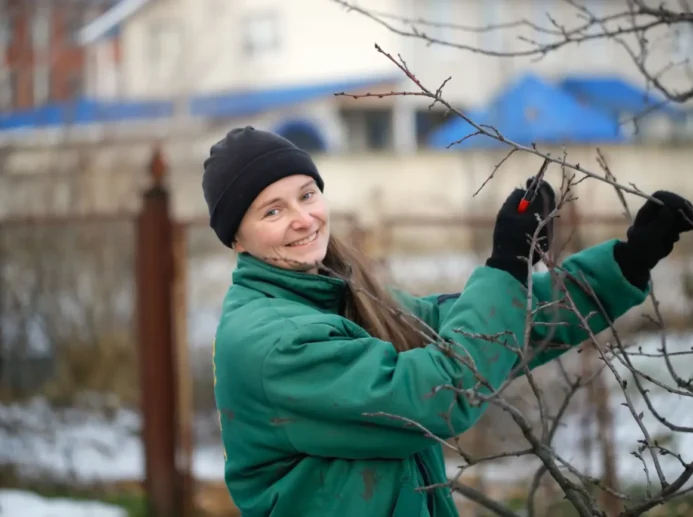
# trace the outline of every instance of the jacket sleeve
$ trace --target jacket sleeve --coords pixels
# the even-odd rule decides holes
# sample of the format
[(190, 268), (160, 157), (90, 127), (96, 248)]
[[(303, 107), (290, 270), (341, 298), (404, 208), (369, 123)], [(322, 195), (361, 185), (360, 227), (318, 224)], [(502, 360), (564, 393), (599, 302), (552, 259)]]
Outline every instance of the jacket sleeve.
[[(592, 333), (596, 334), (608, 328), (609, 324), (645, 300), (648, 293), (632, 285), (623, 275), (613, 255), (614, 244), (618, 241), (614, 239), (583, 250), (568, 257), (561, 266), (563, 280), (575, 305), (588, 324)], [(581, 320), (567, 305), (567, 301), (558, 309), (558, 304), (546, 305), (566, 297), (564, 293), (550, 272), (541, 272), (532, 274), (532, 291), (536, 304), (545, 306), (536, 313), (530, 340), (537, 345), (547, 339), (554, 345), (567, 345), (539, 353), (530, 363), (530, 369), (541, 365), (563, 354), (572, 346), (578, 345), (588, 338), (589, 334), (582, 326)], [(425, 297), (411, 299), (404, 293), (398, 293), (398, 297), (405, 306), (435, 329), (436, 318), (445, 319), (450, 311), (456, 310), (454, 302), (460, 293), (430, 295)], [(597, 298), (574, 282), (567, 273), (587, 284)], [(599, 306), (606, 312), (606, 317)]]
[[(583, 250), (568, 257), (562, 264), (560, 274), (574, 303), (580, 314), (587, 322), (591, 333), (596, 334), (608, 328), (609, 324), (645, 300), (648, 293), (634, 286), (624, 277), (618, 264), (614, 259), (613, 250), (617, 240), (613, 239)], [(537, 312), (531, 336), (533, 341), (539, 343), (546, 339), (553, 343), (575, 346), (589, 338), (589, 332), (584, 329), (580, 318), (569, 307), (566, 299), (564, 304), (543, 307)], [(538, 304), (542, 304), (567, 298), (549, 271), (533, 274), (532, 292)], [(565, 352), (567, 347), (561, 349), (551, 350), (540, 353), (530, 364), (531, 369), (549, 361)], [(569, 276), (575, 277), (579, 282), (587, 284), (588, 290), (575, 283)]]
[[(435, 344), (397, 354), (393, 344), (371, 337), (353, 338), (337, 323), (315, 323), (297, 328), (289, 328), (265, 358), (262, 375), (264, 391), (293, 448), (300, 453), (318, 456), (348, 458), (405, 458), (435, 443), (420, 430), (395, 418), (364, 415), (380, 412), (396, 416), (421, 425), (440, 438), (446, 439), (465, 431), (477, 421), (487, 405), (471, 405), (464, 396), (455, 397), (453, 390), (438, 388), (448, 385), (470, 390), (479, 387), (473, 368)], [(439, 323), (439, 335), (448, 341), (454, 352), (472, 361), (478, 374), (494, 389), (505, 381), (518, 357), (514, 350), (522, 338), (525, 326), (525, 309), (518, 301), (524, 297), (522, 285), (506, 273), (486, 267), (479, 267), (470, 278), (464, 293), (454, 301), (446, 319)], [(468, 334), (502, 335), (501, 343)], [(479, 388), (481, 392), (488, 392), (488, 388)]]

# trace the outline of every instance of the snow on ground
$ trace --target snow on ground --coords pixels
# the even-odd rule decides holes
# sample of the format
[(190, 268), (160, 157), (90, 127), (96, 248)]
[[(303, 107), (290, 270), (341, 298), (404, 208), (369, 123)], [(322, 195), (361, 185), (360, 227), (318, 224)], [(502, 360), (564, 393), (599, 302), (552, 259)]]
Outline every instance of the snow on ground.
[[(648, 450), (641, 453), (642, 459), (636, 457), (631, 453), (638, 450), (644, 439), (643, 433), (625, 402), (625, 398), (611, 373), (606, 373), (611, 395), (610, 401), (614, 421), (617, 468), (621, 479), (628, 483), (643, 484), (647, 482), (647, 474), (655, 484), (658, 478), (654, 462)], [(627, 380), (630, 386), (628, 393), (636, 413), (643, 412), (642, 422), (651, 439), (655, 440), (674, 453), (680, 454), (685, 462), (693, 461), (693, 432), (673, 432), (652, 415), (644, 400), (634, 388), (632, 376), (622, 364), (615, 362), (616, 369), (623, 380)], [(563, 459), (582, 473), (597, 477), (602, 475), (601, 456), (597, 444), (593, 445), (592, 461), (587, 463), (580, 445), (582, 429), (581, 414), (575, 413), (563, 419), (553, 443), (553, 450)], [(659, 415), (672, 424), (693, 429), (693, 397), (669, 393), (645, 381), (652, 405)], [(530, 480), (540, 464), (538, 459), (530, 456), (469, 467), (468, 473), (482, 473), (486, 479), (501, 482), (509, 482), (522, 478)], [(634, 367), (670, 387), (674, 385), (662, 359), (632, 356), (631, 360)], [(673, 334), (667, 337), (667, 348), (669, 352), (691, 351), (693, 347), (693, 334)], [(662, 456), (657, 454), (665, 478), (670, 482), (680, 475), (683, 469), (680, 461), (671, 455)], [(677, 374), (684, 379), (688, 379), (693, 368), (693, 355), (671, 357)], [(661, 346), (659, 335), (652, 334), (638, 339), (644, 353), (656, 353)], [(462, 461), (453, 459), (447, 462), (448, 475), (455, 476)], [(592, 435), (596, 437), (596, 423), (592, 422)], [(647, 466), (648, 474), (644, 470), (643, 459)], [(685, 485), (693, 484), (693, 480)]]
[(128, 517), (125, 509), (99, 502), (85, 501), (79, 501), (61, 498), (45, 498), (30, 492), (15, 490), (0, 490), (0, 517), (123, 517)]
[[(625, 483), (644, 484), (648, 481), (643, 466), (643, 460), (647, 464), (648, 474), (651, 480), (656, 483), (658, 479), (654, 463), (648, 451), (642, 452), (642, 460), (632, 455), (632, 451), (637, 451), (643, 439), (643, 435), (627, 408), (619, 405), (623, 402), (623, 397), (614, 397), (614, 415), (617, 421), (615, 428), (615, 438), (617, 466), (619, 476)], [(596, 443), (593, 447), (591, 462), (587, 464), (580, 446), (580, 414), (563, 420), (563, 428), (557, 432), (552, 449), (563, 459), (582, 473), (597, 477), (602, 474), (601, 456)], [(540, 465), (538, 458), (531, 456), (523, 456), (512, 460), (490, 462), (479, 466), (474, 466), (467, 469), (470, 474), (482, 474), (486, 480), (499, 482), (512, 482), (521, 479), (530, 480)], [(693, 427), (693, 402), (690, 398), (684, 399), (671, 395), (658, 395), (652, 397), (653, 406), (670, 421), (678, 425)], [(672, 443), (665, 446), (674, 453), (678, 453), (689, 463), (693, 458), (693, 433), (675, 433)], [(663, 473), (670, 483), (684, 471), (680, 461), (670, 455), (664, 456), (657, 454)], [(647, 430), (652, 438), (662, 435), (665, 430), (664, 426), (655, 421), (653, 417), (646, 415), (643, 419)], [(462, 460), (451, 459), (446, 462), (447, 476), (454, 476), (458, 473)], [(648, 413), (643, 402), (634, 404), (637, 411), (643, 410)], [(693, 485), (692, 481), (684, 486)], [(517, 450), (525, 447), (520, 445)], [(568, 472), (559, 464), (563, 471)]]
[[(140, 424), (138, 415), (132, 411), (121, 410), (111, 419), (94, 414), (93, 410), (73, 408), (57, 412), (40, 399), (25, 405), (0, 407), (0, 464), (14, 464), (25, 477), (52, 475), (65, 481), (88, 482), (143, 479), (142, 443), (138, 436)], [(612, 401), (615, 419), (618, 468), (621, 476), (629, 482), (642, 483), (645, 479), (642, 463), (630, 453), (638, 447), (642, 434), (627, 408), (622, 406), (623, 394), (615, 392)], [(584, 465), (580, 443), (580, 429), (579, 414), (565, 420), (555, 439), (554, 448), (566, 460), (581, 470), (589, 467), (591, 474), (598, 475), (600, 468), (597, 453), (591, 466)], [(198, 479), (223, 480), (223, 455), (218, 439), (204, 440), (198, 436), (193, 461), (193, 473)], [(652, 390), (652, 397), (655, 407), (663, 416), (676, 424), (693, 427), (693, 399)], [(484, 476), (490, 480), (509, 481), (529, 477), (537, 466), (526, 457), (519, 461), (498, 462), (484, 467)], [(675, 433), (675, 439), (667, 445), (689, 462), (693, 458), (693, 434)], [(637, 412), (644, 411), (647, 429), (653, 437), (661, 437), (667, 430), (651, 416), (642, 399), (630, 391)], [(633, 358), (633, 362), (650, 365), (647, 372), (663, 381), (666, 377), (662, 359)], [(670, 351), (691, 350), (693, 335), (682, 334), (668, 336)], [(693, 358), (677, 356), (674, 365), (682, 377), (688, 378), (693, 370)], [(662, 466), (667, 478), (671, 479), (682, 469), (673, 457), (661, 457)], [(638, 337), (644, 352), (655, 352), (660, 345), (657, 335)], [(454, 475), (459, 462), (451, 459), (448, 464), (449, 472)], [(655, 475), (652, 460), (644, 453), (650, 475)], [(199, 421), (210, 421), (215, 416), (209, 415)]]
[[(14, 464), (21, 474), (28, 477), (49, 475), (78, 482), (109, 481), (143, 479), (144, 465), (142, 443), (139, 437), (140, 419), (134, 411), (120, 410), (113, 419), (74, 408), (59, 412), (51, 409), (43, 399), (34, 399), (29, 405), (0, 407), (0, 464)], [(205, 443), (195, 447), (193, 462), (193, 473), (200, 479), (223, 479), (223, 455), (218, 444)], [(23, 432), (8, 432), (7, 428)]]

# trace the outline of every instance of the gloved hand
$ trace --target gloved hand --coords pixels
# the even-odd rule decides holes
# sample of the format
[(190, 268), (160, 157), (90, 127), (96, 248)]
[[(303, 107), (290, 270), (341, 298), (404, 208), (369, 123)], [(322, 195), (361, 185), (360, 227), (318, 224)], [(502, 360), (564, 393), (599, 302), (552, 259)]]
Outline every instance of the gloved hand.
[(625, 278), (633, 285), (643, 290), (647, 287), (651, 271), (659, 261), (670, 254), (681, 233), (693, 230), (693, 207), (690, 202), (678, 195), (667, 191), (657, 191), (651, 196), (662, 201), (664, 206), (658, 204), (648, 199), (637, 213), (632, 224), (627, 231), (627, 240), (618, 242), (614, 248), (614, 258), (619, 265)]
[[(528, 274), (528, 262), (533, 236), (541, 220), (545, 219), (556, 207), (555, 193), (550, 185), (542, 180), (539, 185), (538, 192), (523, 214), (518, 213), (518, 206), (526, 191), (525, 189), (515, 189), (506, 200), (498, 213), (493, 234), (493, 244), (491, 256), (486, 261), (487, 266), (506, 271), (526, 285)], [(539, 246), (544, 252), (548, 251), (553, 234), (553, 218), (540, 231), (538, 241)], [(536, 264), (541, 258), (539, 252), (535, 250), (533, 254), (532, 266)], [(533, 178), (528, 178), (525, 188), (529, 188)]]

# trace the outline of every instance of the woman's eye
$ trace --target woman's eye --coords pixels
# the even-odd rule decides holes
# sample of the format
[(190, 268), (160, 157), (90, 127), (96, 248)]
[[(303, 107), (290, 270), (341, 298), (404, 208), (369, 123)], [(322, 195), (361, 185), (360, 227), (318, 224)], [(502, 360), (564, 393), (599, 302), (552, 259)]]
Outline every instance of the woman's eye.
[(269, 210), (265, 215), (265, 217), (274, 217), (272, 216), (278, 215), (278, 209), (271, 209), (273, 210)]
[(302, 200), (307, 200), (311, 198), (314, 194), (314, 192), (313, 191), (309, 191), (304, 194), (303, 193)]

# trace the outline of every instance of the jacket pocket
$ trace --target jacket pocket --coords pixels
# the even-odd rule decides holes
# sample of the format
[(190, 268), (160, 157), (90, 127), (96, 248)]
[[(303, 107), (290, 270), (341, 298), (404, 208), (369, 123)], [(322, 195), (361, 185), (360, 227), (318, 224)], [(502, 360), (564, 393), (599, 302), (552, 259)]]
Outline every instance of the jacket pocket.
[(413, 486), (408, 484), (404, 484), (399, 493), (392, 515), (392, 517), (430, 517), (425, 502), (425, 492), (417, 492)]

